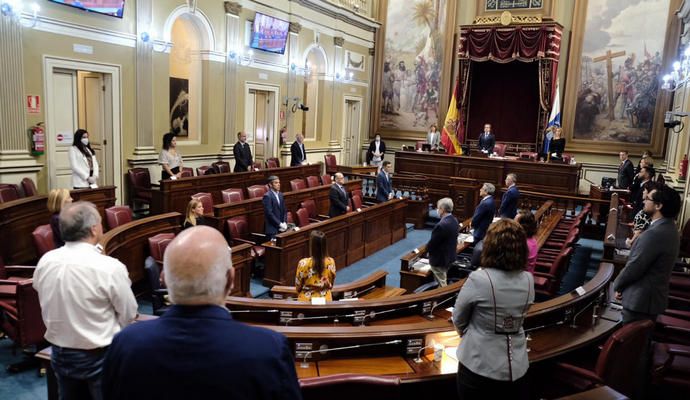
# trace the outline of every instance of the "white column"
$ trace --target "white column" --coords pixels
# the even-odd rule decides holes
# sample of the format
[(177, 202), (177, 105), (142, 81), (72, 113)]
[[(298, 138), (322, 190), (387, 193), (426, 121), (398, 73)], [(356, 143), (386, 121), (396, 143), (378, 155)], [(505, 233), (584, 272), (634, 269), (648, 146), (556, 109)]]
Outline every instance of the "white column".
[(241, 5), (237, 2), (225, 1), (224, 4), (225, 11), (226, 43), (225, 86), (225, 107), (224, 138), (221, 150), (221, 157), (232, 155), (233, 146), (237, 139), (237, 100), (238, 96), (237, 61), (228, 57), (231, 51), (239, 52), (243, 47), (240, 42), (240, 22), (239, 15), (242, 9)]

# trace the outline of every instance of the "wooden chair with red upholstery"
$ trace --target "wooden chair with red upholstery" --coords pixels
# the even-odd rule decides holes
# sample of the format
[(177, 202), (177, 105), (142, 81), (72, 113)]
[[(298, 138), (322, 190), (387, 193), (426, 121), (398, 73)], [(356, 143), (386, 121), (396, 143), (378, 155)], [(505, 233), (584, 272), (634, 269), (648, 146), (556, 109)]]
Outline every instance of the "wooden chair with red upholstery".
[(554, 297), (560, 288), (561, 280), (567, 270), (573, 249), (572, 247), (567, 247), (560, 252), (552, 261), (546, 262), (538, 259), (535, 266), (534, 277), (534, 285), (536, 294), (549, 298)]
[(260, 170), (264, 169), (264, 167), (263, 162), (259, 161), (255, 161), (252, 165), (252, 169), (255, 170)]
[(163, 257), (166, 249), (169, 244), (175, 237), (175, 233), (161, 233), (154, 236), (148, 238), (149, 252), (150, 256), (161, 266), (163, 265)]
[(152, 197), (152, 187), (156, 187), (160, 185), (151, 183), (150, 174), (148, 168), (133, 168), (128, 170), (129, 198), (130, 206), (134, 212), (138, 212), (142, 210), (137, 208), (137, 202), (140, 206), (142, 204), (151, 205)]
[(519, 152), (519, 154), (518, 155), (521, 160), (532, 161), (537, 161), (538, 159), (538, 153), (534, 152)]
[(310, 199), (300, 202), (300, 208), (306, 209), (308, 214), (308, 219), (312, 222), (318, 222), (330, 218), (326, 215), (318, 214), (318, 210), (314, 199)]
[(295, 191), (302, 190), (307, 188), (307, 185), (304, 179), (297, 178), (295, 179), (290, 180), (290, 183), (291, 191)]
[(219, 161), (212, 163), (211, 166), (214, 170), (216, 174), (227, 173), (231, 172), (230, 166), (229, 162), (225, 161)]
[(325, 166), (325, 170), (326, 174), (331, 175), (336, 173), (337, 172), (337, 163), (336, 158), (334, 154), (327, 154), (325, 155), (324, 156)]
[(216, 170), (211, 166), (200, 166), (202, 167), (197, 167), (196, 170), (197, 176), (211, 175), (216, 173)]
[(213, 215), (213, 204), (214, 206), (213, 199), (211, 193), (205, 192), (200, 192), (190, 196), (192, 200), (193, 199), (200, 200), (204, 208), (204, 215)]
[(10, 184), (0, 184), (0, 203), (5, 202), (16, 200), (20, 198), (19, 191), (16, 185)]
[(271, 168), (279, 168), (280, 166), (279, 158), (273, 157), (266, 159), (266, 167), (270, 169)]
[(34, 182), (31, 178), (26, 177), (21, 180), (21, 184), (24, 194), (25, 197), (29, 197), (34, 196), (38, 194), (35, 183)]
[(193, 177), (194, 175), (194, 169), (190, 167), (183, 167), (180, 172), (181, 172), (181, 177)]
[(267, 185), (252, 185), (247, 188), (248, 196), (249, 199), (258, 198), (262, 198), (264, 195), (268, 190), (266, 186)]
[[(15, 294), (12, 298), (0, 298), (0, 331), (4, 332), (14, 343), (14, 347), (24, 349), (31, 347), (42, 349), (46, 343), (44, 337), (46, 328), (43, 322), (38, 294), (33, 287), (33, 279), (28, 279), (21, 281), (0, 281), (0, 286), (13, 286)], [(8, 372), (18, 372), (38, 365), (38, 360), (32, 356), (22, 361), (8, 366)]]
[(296, 224), (301, 228), (306, 226), (310, 224), (310, 220), (308, 211), (304, 208), (299, 208), (296, 213), (297, 219)]
[(245, 199), (244, 193), (241, 188), (229, 188), (221, 191), (222, 198), (224, 203), (233, 203), (241, 201)]
[(547, 379), (553, 387), (560, 392), (554, 396), (546, 396), (550, 398), (557, 397), (590, 389), (602, 385), (606, 385), (631, 398), (638, 394), (638, 384), (647, 377), (641, 374), (646, 372), (640, 367), (640, 350), (647, 348), (650, 336), (654, 325), (652, 321), (644, 320), (630, 323), (623, 326), (611, 335), (601, 349), (593, 370), (571, 364), (561, 362), (550, 368), (551, 376), (542, 376), (543, 379)]
[(291, 211), (287, 211), (286, 216), (286, 223), (291, 224), (295, 224), (295, 220), (294, 219), (293, 214)]
[(320, 181), (318, 176), (307, 176), (306, 179), (307, 187), (310, 188), (317, 187), (321, 185)]
[(39, 258), (49, 251), (55, 249), (55, 244), (53, 236), (53, 232), (50, 224), (44, 224), (46, 225), (41, 225), (34, 229), (32, 233), (33, 240), (36, 247), (37, 253)]
[[(35, 270), (35, 266), (5, 266), (4, 262), (0, 256), (0, 282), (7, 281), (12, 281), (16, 282), (31, 279)], [(15, 296), (16, 292), (16, 286), (9, 284), (4, 285), (0, 284), (0, 299)]]
[(423, 149), (424, 144), (428, 143), (424, 140), (420, 141), (416, 141), (415, 146), (415, 150), (419, 151)]
[(390, 376), (364, 375), (349, 374), (337, 374), (331, 375), (300, 379), (300, 384), (302, 395), (304, 400), (323, 400), (324, 393), (328, 393), (329, 400), (349, 400), (358, 398), (366, 394), (365, 398), (378, 399), (395, 400), (401, 398), (400, 381), (400, 377)]
[(507, 145), (504, 143), (496, 143), (494, 147), (493, 151), (496, 155), (501, 157), (505, 156), (505, 153)]
[(252, 245), (251, 255), (254, 260), (263, 259), (265, 252), (265, 248), (259, 244), (266, 241), (266, 236), (263, 234), (249, 232), (249, 228), (247, 218), (246, 216), (239, 216), (228, 219), (226, 222), (227, 229), (231, 245), (235, 245), (245, 243)]
[(366, 208), (367, 207), (363, 205), (361, 197), (358, 195), (353, 195), (352, 198), (352, 210), (355, 211), (360, 210), (364, 208)]
[(323, 185), (331, 185), (332, 183), (332, 175), (328, 174), (326, 174), (321, 176), (321, 181)]
[(106, 220), (108, 229), (110, 230), (129, 222), (133, 221), (133, 214), (131, 208), (125, 205), (123, 206), (115, 206), (105, 209)]
[(690, 392), (690, 345), (685, 344), (658, 342), (654, 342), (652, 346), (653, 351), (651, 375), (651, 381), (654, 388), (649, 392), (654, 394), (660, 398), (686, 398)]

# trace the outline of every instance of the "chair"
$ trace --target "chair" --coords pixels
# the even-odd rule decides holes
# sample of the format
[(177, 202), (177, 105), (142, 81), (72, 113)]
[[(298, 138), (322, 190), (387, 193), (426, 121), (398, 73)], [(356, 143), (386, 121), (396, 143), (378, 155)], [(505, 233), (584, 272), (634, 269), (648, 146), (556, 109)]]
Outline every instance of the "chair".
[[(1, 257), (0, 259), (0, 282), (5, 281), (14, 281), (16, 282), (31, 279), (35, 270), (35, 266), (5, 266)], [(16, 286), (8, 284), (4, 285), (0, 284), (0, 300), (4, 298), (13, 298), (16, 294)], [(1, 313), (0, 318), (1, 320)]]
[(264, 169), (263, 164), (261, 161), (257, 161), (252, 164), (252, 169), (257, 170), (259, 170)]
[(0, 184), (0, 203), (19, 199), (20, 197), (18, 189), (16, 185), (10, 184)]
[(109, 230), (113, 229), (119, 226), (132, 221), (134, 216), (130, 207), (125, 205), (126, 206), (115, 206), (105, 209), (106, 220), (107, 224)]
[(318, 211), (314, 199), (309, 199), (301, 202), (299, 207), (307, 210), (309, 220), (312, 222), (318, 222), (330, 218), (326, 215), (322, 215), (318, 214)]
[(247, 188), (248, 196), (249, 199), (257, 198), (261, 198), (267, 191), (266, 185), (252, 185)]
[(353, 195), (352, 198), (352, 210), (355, 211), (363, 208), (363, 206), (361, 198), (359, 195)]
[(204, 192), (200, 192), (190, 196), (192, 200), (193, 199), (200, 200), (204, 208), (204, 215), (208, 215), (213, 213), (213, 204), (214, 206), (213, 199), (211, 193)]
[(501, 157), (505, 156), (506, 146), (506, 144), (504, 143), (496, 143), (494, 147), (493, 152), (497, 154), (496, 155)]
[(211, 175), (216, 173), (216, 170), (211, 166), (203, 166), (196, 168), (197, 177), (198, 176)]
[(149, 256), (145, 261), (144, 267), (151, 292), (152, 306), (153, 314), (157, 316), (163, 315), (168, 308), (166, 305), (165, 297), (168, 293), (167, 289), (163, 288), (161, 284), (161, 275), (159, 265), (153, 257)]
[(294, 224), (295, 223), (294, 220), (293, 213), (290, 211), (288, 211), (286, 217), (286, 223), (290, 224)]
[[(631, 323), (623, 326), (611, 335), (604, 345), (598, 357), (593, 371), (575, 365), (564, 363), (556, 363), (554, 371), (555, 385), (564, 384), (575, 392), (587, 390), (600, 385), (606, 385), (623, 394), (632, 398), (636, 393), (638, 383), (641, 379), (640, 358), (640, 350), (646, 348), (654, 325), (652, 321), (646, 320)], [(551, 377), (543, 377), (547, 379)]]
[(423, 147), (427, 142), (424, 140), (420, 141), (416, 141), (415, 147), (416, 148), (414, 149), (418, 151), (423, 150)]
[(332, 375), (300, 379), (300, 384), (302, 395), (304, 400), (320, 400), (324, 398), (324, 393), (328, 393), (329, 400), (347, 400), (364, 397), (374, 399), (378, 399), (395, 400), (401, 398), (400, 383), (400, 378), (391, 376), (358, 375), (356, 374), (336, 374)]
[(297, 178), (290, 181), (291, 191), (296, 191), (306, 189), (307, 187), (305, 180)]
[(229, 188), (221, 191), (222, 198), (224, 203), (232, 203), (241, 201), (245, 199), (243, 191), (241, 188)]
[(331, 185), (332, 183), (332, 177), (330, 174), (326, 174), (321, 177), (321, 181), (323, 185)]
[(218, 161), (213, 163), (212, 162), (211, 166), (217, 174), (226, 173), (232, 172), (231, 171), (229, 162), (223, 161)]
[(297, 217), (297, 224), (300, 228), (309, 225), (310, 222), (309, 215), (308, 211), (304, 208), (299, 208), (296, 213)]
[(523, 160), (536, 161), (537, 161), (538, 157), (538, 153), (534, 152), (519, 152), (519, 158)]
[(566, 272), (573, 248), (571, 247), (567, 247), (551, 262), (546, 262), (539, 260), (536, 262), (534, 276), (534, 281), (535, 293), (548, 297), (552, 297), (556, 295), (560, 287), (561, 279)]
[(321, 185), (321, 184), (319, 181), (319, 177), (317, 176), (307, 176), (306, 179), (307, 187), (310, 188), (317, 187)]
[[(653, 385), (658, 386), (654, 390), (654, 394), (659, 393), (661, 398), (687, 398), (687, 393), (690, 393), (690, 346), (681, 344), (661, 343), (653, 343), (653, 350), (651, 380)], [(678, 393), (663, 393), (667, 391), (675, 391)], [(661, 388), (663, 391), (656, 390)]]
[(190, 167), (183, 167), (181, 171), (181, 177), (193, 177), (194, 175), (194, 169)]
[(563, 163), (570, 164), (573, 157), (572, 154), (568, 153), (562, 153), (561, 155), (563, 162)]
[(53, 236), (53, 232), (50, 224), (44, 224), (46, 225), (41, 225), (34, 229), (32, 233), (33, 240), (38, 254), (39, 258), (49, 251), (55, 249), (55, 245)]
[(269, 168), (278, 168), (280, 167), (280, 163), (278, 158), (274, 157), (273, 157), (266, 159), (266, 167)]
[(29, 197), (34, 196), (38, 194), (35, 183), (34, 182), (31, 178), (26, 177), (21, 180), (21, 184), (24, 194), (25, 197)]
[(325, 156), (324, 154), (325, 166), (325, 170), (326, 174), (331, 175), (336, 173), (337, 171), (337, 164), (335, 155), (331, 154), (326, 154)]
[(154, 236), (148, 238), (149, 252), (150, 256), (161, 266), (163, 265), (163, 257), (166, 249), (170, 242), (174, 239), (175, 235), (174, 233), (161, 233)]
[(156, 184), (152, 184), (149, 171), (147, 168), (133, 168), (128, 170), (129, 196), (130, 207), (136, 212), (140, 210), (136, 208), (137, 203), (142, 204), (151, 205), (152, 197), (152, 186), (159, 186)]
[(256, 260), (264, 257), (265, 252), (265, 248), (257, 243), (265, 242), (266, 238), (265, 234), (254, 233), (250, 233), (246, 216), (239, 216), (228, 219), (226, 222), (231, 245), (246, 243), (252, 245), (251, 254), (253, 259)]
[[(0, 281), (0, 286), (14, 286), (15, 296), (10, 299), (0, 298), (0, 329), (14, 342), (14, 346), (23, 349), (32, 346), (41, 349), (45, 343), (44, 335), (47, 330), (43, 322), (38, 294), (33, 287), (33, 279), (28, 279), (19, 282), (11, 281)], [(31, 358), (8, 367), (9, 372), (17, 372), (38, 365), (36, 357)]]

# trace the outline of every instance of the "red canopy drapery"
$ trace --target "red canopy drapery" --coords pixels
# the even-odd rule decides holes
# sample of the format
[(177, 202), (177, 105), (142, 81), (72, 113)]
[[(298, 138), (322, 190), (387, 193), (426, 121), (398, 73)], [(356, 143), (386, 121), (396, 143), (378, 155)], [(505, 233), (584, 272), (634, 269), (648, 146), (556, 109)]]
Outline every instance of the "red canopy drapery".
[[(562, 27), (556, 23), (551, 22), (537, 25), (493, 26), (461, 26), (458, 52), (459, 64), (460, 96), (457, 100), (459, 110), (459, 136), (466, 137), (465, 132), (467, 121), (467, 116), (471, 70), (471, 62), (482, 62), (491, 61), (499, 63), (507, 63), (515, 61), (526, 62), (539, 62), (539, 94), (540, 100), (539, 135), (547, 125), (553, 97), (555, 92), (562, 31)], [(540, 140), (536, 135), (535, 143)]]

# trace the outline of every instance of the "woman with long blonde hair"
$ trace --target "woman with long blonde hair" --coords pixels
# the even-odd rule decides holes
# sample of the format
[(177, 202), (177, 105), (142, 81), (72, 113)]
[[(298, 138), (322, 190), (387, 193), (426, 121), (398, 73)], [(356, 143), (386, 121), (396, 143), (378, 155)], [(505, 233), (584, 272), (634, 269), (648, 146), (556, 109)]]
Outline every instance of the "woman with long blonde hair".
[(73, 200), (68, 189), (61, 188), (63, 189), (54, 189), (50, 191), (48, 195), (47, 206), (48, 209), (51, 213), (50, 224), (53, 234), (53, 240), (56, 248), (61, 247), (66, 243), (62, 240), (59, 223), (59, 216), (60, 212), (65, 205), (71, 203)]
[(183, 230), (194, 226), (203, 225), (207, 225), (204, 216), (204, 209), (203, 205), (201, 201), (197, 199), (192, 199), (188, 204), (185, 215), (185, 220), (183, 224)]

